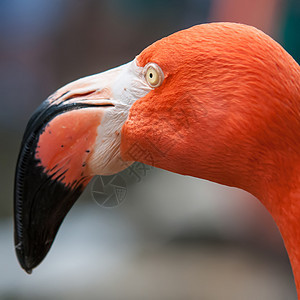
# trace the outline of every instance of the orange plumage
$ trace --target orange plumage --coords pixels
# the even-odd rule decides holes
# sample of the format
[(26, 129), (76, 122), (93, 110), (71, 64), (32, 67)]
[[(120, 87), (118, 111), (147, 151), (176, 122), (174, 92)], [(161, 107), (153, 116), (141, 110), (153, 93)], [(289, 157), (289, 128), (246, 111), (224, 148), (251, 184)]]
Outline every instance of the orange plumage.
[[(298, 294), (300, 294), (300, 188), (299, 175), (300, 149), (300, 67), (293, 59), (279, 44), (259, 30), (245, 25), (228, 23), (216, 23), (196, 26), (177, 33), (158, 41), (147, 48), (137, 57), (139, 65), (143, 66), (150, 62), (156, 62), (162, 69), (165, 76), (163, 84), (133, 104), (128, 119), (123, 127), (121, 149), (122, 157), (127, 160), (136, 160), (178, 173), (202, 178), (227, 185), (242, 188), (259, 198), (273, 216), (282, 234), (293, 267)], [(145, 157), (134, 156), (130, 149), (137, 141), (141, 149), (151, 153), (151, 161)]]

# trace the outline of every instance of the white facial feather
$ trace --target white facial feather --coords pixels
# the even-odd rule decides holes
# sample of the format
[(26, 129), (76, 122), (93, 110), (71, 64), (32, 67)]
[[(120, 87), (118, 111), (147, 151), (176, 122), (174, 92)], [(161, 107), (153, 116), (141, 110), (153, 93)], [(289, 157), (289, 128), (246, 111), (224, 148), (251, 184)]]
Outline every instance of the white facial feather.
[[(100, 89), (109, 88), (112, 94), (110, 101), (114, 104), (114, 107), (109, 107), (105, 109), (103, 118), (99, 127), (98, 128), (98, 134), (92, 155), (90, 159), (90, 169), (93, 175), (110, 175), (121, 171), (133, 163), (134, 162), (126, 162), (122, 160), (120, 152), (121, 133), (121, 129), (127, 118), (130, 108), (135, 101), (143, 97), (153, 89), (147, 84), (144, 75), (144, 68), (136, 65), (136, 59), (126, 64), (111, 70), (107, 71), (109, 80), (105, 81), (105, 76), (102, 77), (103, 81), (98, 83), (102, 86), (97, 87)], [(116, 76), (111, 76), (114, 72)]]

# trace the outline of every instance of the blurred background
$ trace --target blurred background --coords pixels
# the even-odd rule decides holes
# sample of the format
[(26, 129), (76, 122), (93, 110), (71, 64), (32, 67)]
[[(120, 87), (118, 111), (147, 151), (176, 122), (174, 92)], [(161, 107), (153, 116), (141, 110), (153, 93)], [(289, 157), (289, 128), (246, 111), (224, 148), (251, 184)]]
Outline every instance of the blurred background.
[(117, 0), (0, 0), (0, 89), (1, 93), (0, 124), (0, 171), (1, 196), (0, 203), (0, 299), (167, 299), (296, 299), (296, 293), (290, 266), (280, 235), (272, 219), (258, 201), (248, 193), (197, 179), (183, 176), (152, 168), (142, 179), (127, 186), (126, 200), (119, 206), (113, 209), (104, 209), (94, 201), (89, 187), (67, 216), (50, 252), (43, 263), (29, 277), (19, 266), (14, 253), (12, 216), (14, 171), (22, 135), (31, 113), (50, 94), (61, 86), (80, 77), (103, 71), (131, 60), (152, 42), (176, 31), (201, 23), (215, 21), (234, 21), (256, 26), (275, 38), (300, 63), (300, 0), (294, 0)]

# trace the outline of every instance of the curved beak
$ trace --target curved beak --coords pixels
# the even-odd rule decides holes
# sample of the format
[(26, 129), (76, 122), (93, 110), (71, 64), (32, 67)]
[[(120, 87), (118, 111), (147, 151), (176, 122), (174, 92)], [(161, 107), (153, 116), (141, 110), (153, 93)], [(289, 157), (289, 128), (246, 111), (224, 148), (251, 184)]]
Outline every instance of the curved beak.
[(111, 83), (121, 71), (117, 68), (107, 72), (84, 78), (67, 85), (58, 91), (39, 106), (32, 116), (26, 128), (23, 138), (16, 168), (14, 196), (14, 211), (15, 247), (17, 256), (21, 266), (28, 273), (42, 261), (48, 252), (53, 242), (57, 232), (64, 218), (72, 206), (79, 197), (93, 174), (89, 168), (89, 161), (93, 154), (96, 141), (102, 130), (100, 126), (107, 111), (113, 109), (115, 105), (111, 95)]

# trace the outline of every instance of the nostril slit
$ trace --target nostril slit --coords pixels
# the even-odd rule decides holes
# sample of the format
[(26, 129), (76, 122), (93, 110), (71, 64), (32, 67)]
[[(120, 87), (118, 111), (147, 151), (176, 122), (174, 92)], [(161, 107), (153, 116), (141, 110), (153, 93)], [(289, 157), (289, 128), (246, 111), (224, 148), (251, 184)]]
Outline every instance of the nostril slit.
[(85, 97), (90, 95), (94, 93), (96, 91), (92, 91), (84, 93), (72, 94), (64, 99), (64, 101), (69, 100), (80, 97)]

